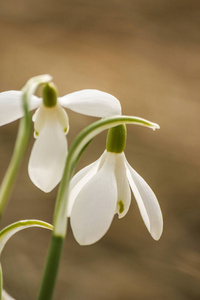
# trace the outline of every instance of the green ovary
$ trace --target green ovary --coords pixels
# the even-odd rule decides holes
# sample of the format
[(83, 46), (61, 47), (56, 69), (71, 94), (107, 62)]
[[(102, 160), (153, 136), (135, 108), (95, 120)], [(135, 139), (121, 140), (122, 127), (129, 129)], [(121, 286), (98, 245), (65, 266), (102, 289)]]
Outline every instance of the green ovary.
[(57, 90), (54, 84), (53, 83), (49, 83), (45, 85), (43, 89), (42, 95), (43, 99), (43, 102), (44, 106), (50, 108), (56, 106), (57, 102)]
[(106, 144), (106, 148), (108, 152), (117, 153), (121, 153), (124, 151), (126, 144), (126, 126), (123, 124), (109, 129), (108, 131)]

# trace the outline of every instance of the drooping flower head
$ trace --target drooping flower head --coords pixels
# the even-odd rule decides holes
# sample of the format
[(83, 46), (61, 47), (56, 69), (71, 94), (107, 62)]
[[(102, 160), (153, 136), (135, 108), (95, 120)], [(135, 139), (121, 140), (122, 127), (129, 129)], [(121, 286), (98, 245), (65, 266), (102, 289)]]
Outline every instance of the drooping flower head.
[(163, 222), (162, 215), (159, 204), (155, 195), (150, 187), (144, 180), (128, 163), (125, 156), (124, 151), (126, 143), (126, 128), (124, 124), (119, 126), (109, 129), (107, 139), (106, 149), (102, 156), (95, 162), (80, 171), (72, 178), (70, 186), (70, 191), (68, 210), (68, 215), (70, 218), (73, 233), (77, 241), (82, 245), (88, 245), (96, 242), (103, 237), (111, 225), (114, 215), (117, 213), (120, 218), (124, 217), (128, 211), (131, 201), (131, 189), (134, 195), (144, 222), (147, 228), (154, 239), (158, 240), (162, 234)]
[[(70, 109), (76, 112), (95, 117), (107, 117), (111, 115), (121, 115), (121, 107), (119, 101), (113, 96), (104, 92), (96, 90), (84, 90), (76, 92), (60, 97), (57, 96), (57, 91), (55, 87), (52, 83), (49, 83), (44, 86), (42, 99), (33, 95), (29, 100), (29, 109), (32, 110), (37, 109), (33, 116), (34, 128), (34, 136), (36, 139), (31, 154), (28, 167), (29, 175), (33, 183), (39, 188), (45, 192), (49, 192), (58, 184), (61, 179), (67, 154), (67, 141), (65, 136), (69, 129), (69, 123), (67, 114), (63, 107)], [(8, 91), (0, 93), (0, 126), (7, 124), (23, 117), (24, 113), (22, 106), (22, 91)]]

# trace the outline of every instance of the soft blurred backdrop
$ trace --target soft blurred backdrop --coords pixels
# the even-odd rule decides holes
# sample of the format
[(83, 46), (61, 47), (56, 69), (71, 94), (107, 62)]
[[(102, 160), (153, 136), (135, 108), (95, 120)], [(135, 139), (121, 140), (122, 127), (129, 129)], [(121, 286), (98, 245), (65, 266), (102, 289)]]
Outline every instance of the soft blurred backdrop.
[[(173, 300), (200, 299), (200, 92), (200, 2), (193, 0), (103, 0), (99, 1), (79, 0), (0, 0), (0, 91), (15, 89), (19, 90), (30, 77), (47, 73), (52, 75), (61, 95), (85, 88), (94, 88), (113, 94), (121, 101), (124, 113), (146, 118), (159, 124), (161, 129), (155, 132), (145, 128), (129, 125), (126, 155), (129, 162), (154, 190), (159, 200), (163, 212), (164, 222), (164, 231), (160, 241), (155, 242), (146, 230), (133, 196), (131, 207), (126, 217), (120, 220), (116, 217), (109, 231), (104, 238), (93, 246), (83, 247), (79, 246), (74, 239), (69, 225), (68, 234), (64, 247), (54, 300), (70, 299), (75, 300), (139, 300), (152, 299)], [(3, 268), (5, 289), (17, 300), (31, 300), (36, 298), (45, 258), (50, 239), (50, 233), (42, 229), (29, 229), (14, 236), (6, 246), (1, 259)], [(1, 228), (19, 219), (36, 218), (51, 222), (52, 218), (57, 189), (47, 195), (38, 190), (29, 179), (27, 172), (27, 164), (32, 145), (34, 141), (33, 136), (19, 174), (9, 205), (1, 222)], [(15, 122), (0, 128), (0, 178), (2, 179), (11, 156), (19, 122)], [(97, 159), (104, 149), (106, 134), (102, 134), (88, 147), (78, 167), (83, 167)], [(71, 130), (68, 135), (69, 144), (78, 132), (96, 119), (69, 112)]]

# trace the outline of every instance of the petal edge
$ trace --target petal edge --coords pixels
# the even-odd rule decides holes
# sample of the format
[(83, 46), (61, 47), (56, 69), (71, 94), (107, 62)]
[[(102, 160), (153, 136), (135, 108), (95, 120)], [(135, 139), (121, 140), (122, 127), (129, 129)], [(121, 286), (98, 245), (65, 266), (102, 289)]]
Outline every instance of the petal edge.
[[(22, 98), (22, 92), (20, 91), (8, 91), (0, 93), (0, 126), (5, 125), (14, 121), (22, 117), (23, 117), (24, 114), (22, 106), (22, 101), (21, 96)], [(37, 96), (32, 96), (29, 105), (30, 110), (36, 109), (39, 105), (41, 101)]]
[(63, 106), (76, 112), (79, 113), (86, 115), (97, 117), (106, 117), (114, 115), (121, 115), (121, 106), (119, 100), (110, 94), (108, 93), (93, 89), (85, 89), (87, 90), (83, 90), (71, 93), (59, 98), (59, 103)]
[(134, 195), (140, 211), (141, 215), (146, 226), (152, 236), (155, 240), (159, 240), (163, 230), (163, 222), (162, 213), (157, 199), (154, 193), (150, 187), (144, 180), (127, 162), (127, 175), (132, 191)]

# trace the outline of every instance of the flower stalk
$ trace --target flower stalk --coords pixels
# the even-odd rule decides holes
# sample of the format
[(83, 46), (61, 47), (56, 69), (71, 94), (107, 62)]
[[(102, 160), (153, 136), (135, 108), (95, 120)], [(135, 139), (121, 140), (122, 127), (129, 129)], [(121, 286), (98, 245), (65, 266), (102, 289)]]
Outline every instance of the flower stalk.
[(2, 300), (3, 284), (3, 281), (2, 268), (0, 263), (0, 300)]
[(38, 300), (50, 300), (52, 299), (56, 281), (59, 265), (64, 239), (65, 238), (53, 235), (52, 236), (51, 241), (47, 257), (44, 274), (43, 276), (42, 283), (39, 293), (38, 298)]
[(24, 93), (23, 98), (24, 105), (23, 105), (26, 112), (24, 118), (21, 119), (19, 126), (19, 128), (15, 145), (12, 157), (10, 161), (10, 163), (7, 170), (2, 182), (0, 189), (0, 217), (1, 217), (4, 211), (8, 201), (17, 175), (18, 170), (25, 152), (29, 139), (31, 128), (31, 117), (29, 112), (27, 108), (27, 95), (28, 94)]

